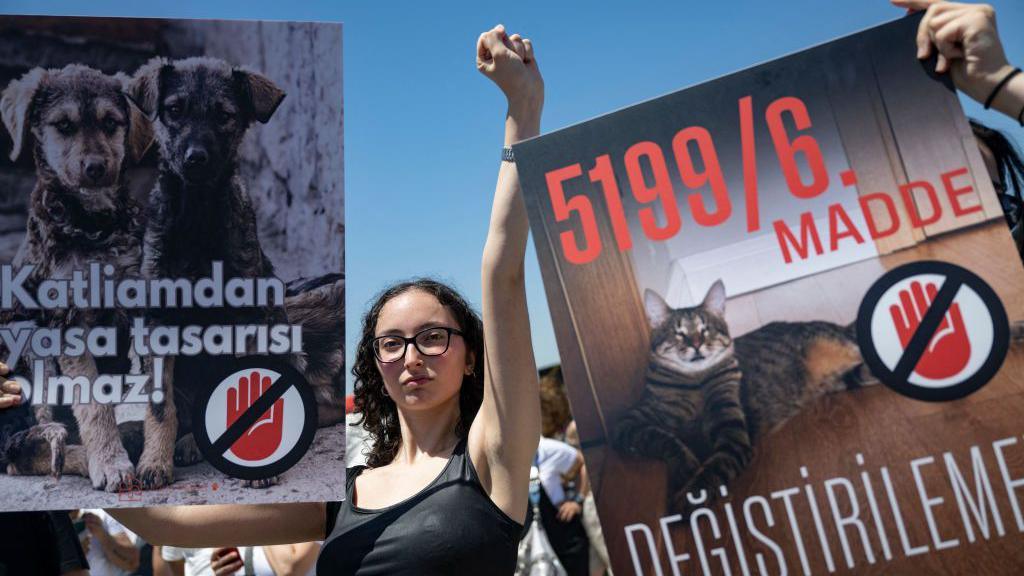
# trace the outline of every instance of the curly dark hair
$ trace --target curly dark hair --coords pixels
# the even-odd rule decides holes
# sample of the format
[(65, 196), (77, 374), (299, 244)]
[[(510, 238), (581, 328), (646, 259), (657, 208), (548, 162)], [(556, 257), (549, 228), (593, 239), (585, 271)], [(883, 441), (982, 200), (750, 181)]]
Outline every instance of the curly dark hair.
[[(997, 191), (1008, 223), (1012, 229), (1019, 226), (1024, 226), (1024, 172), (1024, 162), (1019, 151), (1012, 140), (1004, 134), (971, 118), (970, 124), (975, 137), (986, 145), (992, 153), (1003, 189)], [(1016, 238), (1017, 249), (1024, 258), (1024, 233)]]
[(361, 425), (369, 434), (373, 445), (367, 459), (367, 466), (377, 467), (389, 464), (396, 455), (402, 440), (396, 404), (384, 391), (384, 382), (377, 367), (372, 342), (380, 313), (386, 303), (397, 296), (410, 291), (418, 290), (432, 295), (454, 315), (468, 351), (473, 353), (474, 365), (472, 375), (464, 375), (459, 395), (459, 417), (454, 433), (464, 440), (483, 400), (483, 331), (481, 319), (464, 298), (450, 286), (430, 278), (418, 278), (390, 286), (378, 294), (373, 304), (363, 317), (362, 330), (352, 370), (354, 378), (354, 400), (356, 411), (361, 413), (362, 419), (353, 425)]
[(563, 433), (568, 425), (572, 420), (572, 415), (560, 365), (555, 365), (539, 370), (539, 381), (542, 427), (542, 436), (549, 437), (555, 437), (558, 433)]

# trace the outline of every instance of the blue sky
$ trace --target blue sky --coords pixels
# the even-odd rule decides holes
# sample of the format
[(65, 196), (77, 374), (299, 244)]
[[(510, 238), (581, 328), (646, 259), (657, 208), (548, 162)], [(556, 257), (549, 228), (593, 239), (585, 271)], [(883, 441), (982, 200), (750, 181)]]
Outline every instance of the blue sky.
[[(502, 141), (504, 103), (499, 91), (475, 71), (474, 42), (480, 32), (498, 23), (532, 38), (548, 91), (542, 130), (555, 129), (899, 17), (901, 13), (884, 0), (830, 1), (821, 0), (702, 2), (692, 0), (654, 3), (540, 2), (367, 2), (251, 0), (245, 2), (180, 0), (172, 2), (1, 0), (3, 13), (338, 21), (344, 22), (345, 159), (348, 349), (353, 350), (361, 316), (375, 293), (394, 280), (429, 274), (453, 283), (480, 307), (479, 268)], [(558, 355), (533, 244), (527, 253), (527, 283), (535, 349), (539, 366), (557, 362)], [(1024, 30), (1024, 4), (1018, 0), (993, 0), (1010, 62), (1024, 65), (1024, 37), (1006, 32)], [(1024, 140), (1024, 132), (1014, 122), (967, 102), (967, 112)], [(417, 239), (434, 236), (440, 229), (448, 238), (441, 248)]]

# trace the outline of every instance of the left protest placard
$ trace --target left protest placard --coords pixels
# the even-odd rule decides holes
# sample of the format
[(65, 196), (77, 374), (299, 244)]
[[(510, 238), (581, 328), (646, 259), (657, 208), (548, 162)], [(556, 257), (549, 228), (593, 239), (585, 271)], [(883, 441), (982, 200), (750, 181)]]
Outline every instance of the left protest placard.
[(20, 405), (0, 410), (0, 492), (7, 494), (0, 511), (110, 507), (164, 504), (251, 503), (342, 499), (344, 482), (343, 369), (344, 302), (342, 25), (319, 23), (3, 16), (0, 20), (0, 108), (4, 127), (0, 150), (0, 354), (23, 391)]

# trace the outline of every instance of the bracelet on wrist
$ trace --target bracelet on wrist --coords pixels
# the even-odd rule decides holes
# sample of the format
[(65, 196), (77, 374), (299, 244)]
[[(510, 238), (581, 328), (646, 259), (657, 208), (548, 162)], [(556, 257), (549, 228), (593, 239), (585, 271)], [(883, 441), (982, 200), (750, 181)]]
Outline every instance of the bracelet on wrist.
[(988, 110), (998, 94), (1009, 82), (1013, 78), (1022, 71), (1021, 68), (1017, 67), (1010, 72), (994, 87), (984, 104), (984, 109)]

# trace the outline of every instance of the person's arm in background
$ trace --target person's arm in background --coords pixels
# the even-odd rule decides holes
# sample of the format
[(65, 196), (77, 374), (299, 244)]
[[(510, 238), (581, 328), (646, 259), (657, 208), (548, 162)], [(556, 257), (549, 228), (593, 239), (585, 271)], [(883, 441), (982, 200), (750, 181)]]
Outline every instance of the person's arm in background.
[(556, 517), (563, 522), (570, 522), (582, 513), (582, 506), (584, 497), (589, 489), (589, 485), (585, 473), (585, 467), (582, 453), (573, 446), (574, 454), (573, 464), (563, 476), (566, 481), (576, 479), (576, 490), (575, 499), (567, 499), (559, 505)]
[[(184, 572), (185, 556), (181, 548), (170, 546), (154, 546), (154, 558), (159, 557), (167, 569), (166, 574), (173, 576), (184, 576)], [(156, 563), (154, 560), (154, 575), (156, 575)], [(159, 549), (159, 554), (156, 550)]]
[(276, 576), (301, 576), (308, 573), (315, 563), (321, 547), (320, 542), (306, 542), (306, 543), (264, 546), (263, 551)]
[(558, 510), (556, 516), (561, 522), (571, 522), (582, 510), (581, 502), (566, 498), (564, 483), (576, 477), (579, 470), (583, 464), (582, 456), (576, 448), (564, 442), (548, 438), (541, 438), (537, 454), (537, 465), (541, 484), (550, 501)]
[(894, 5), (914, 11), (926, 11), (919, 27), (917, 38), (918, 58), (925, 59), (937, 53), (937, 73), (950, 73), (956, 87), (979, 103), (985, 104), (991, 97), (991, 107), (1024, 124), (1024, 72), (1010, 77), (1016, 68), (1009, 63), (998, 34), (994, 9), (985, 4), (966, 4), (933, 0), (891, 0)]
[(140, 551), (131, 540), (127, 533), (122, 531), (114, 533), (109, 532), (102, 519), (94, 513), (86, 512), (81, 516), (96, 545), (100, 546), (101, 552), (113, 565), (122, 570), (132, 572), (138, 569), (140, 560)]
[(587, 496), (590, 492), (589, 476), (584, 462), (582, 453), (579, 453), (579, 459), (580, 465), (579, 472), (578, 493), (581, 498)]
[(178, 572), (174, 572), (171, 567), (171, 563), (163, 558), (162, 553), (162, 547), (158, 545), (154, 545), (151, 558), (152, 566), (152, 572), (153, 576), (180, 576), (183, 572), (183, 562), (179, 562), (180, 566), (180, 570)]
[(169, 561), (165, 564), (168, 568), (169, 572), (172, 576), (184, 576), (185, 564), (184, 560), (177, 560), (175, 561)]
[(210, 566), (215, 576), (228, 576), (233, 574), (240, 569), (244, 568), (244, 564), (238, 547), (222, 547), (212, 551), (210, 558), (211, 563)]

